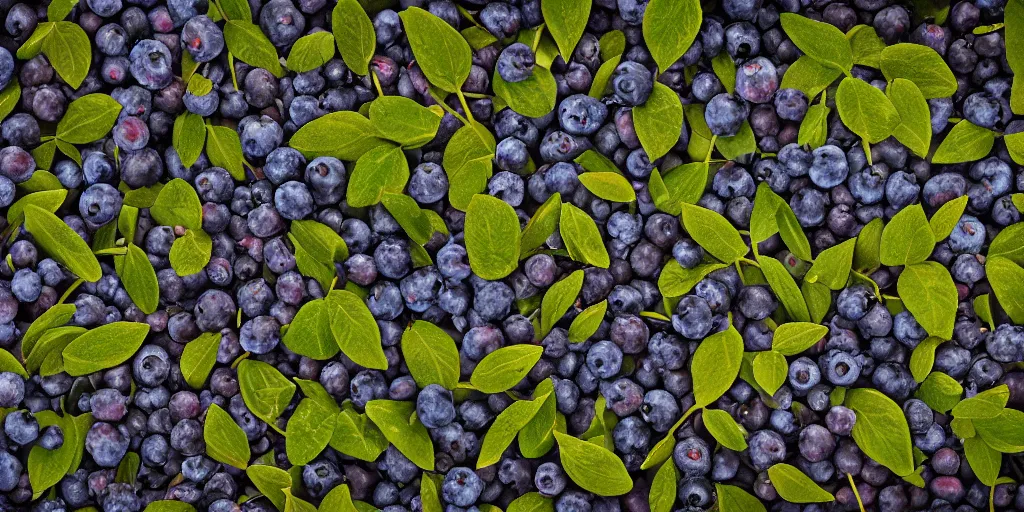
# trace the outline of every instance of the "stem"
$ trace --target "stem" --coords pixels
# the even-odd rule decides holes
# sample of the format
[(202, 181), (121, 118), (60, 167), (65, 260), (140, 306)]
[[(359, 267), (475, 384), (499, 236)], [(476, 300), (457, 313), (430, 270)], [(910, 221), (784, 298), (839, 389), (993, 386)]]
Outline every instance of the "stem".
[(742, 261), (742, 262), (754, 267), (761, 268), (758, 262), (744, 257), (742, 257), (737, 261)]
[(489, 95), (479, 93), (465, 92), (464, 91), (464, 96), (468, 98), (479, 99), (491, 99), (494, 97)]
[(61, 297), (58, 302), (58, 304), (64, 303), (67, 299), (84, 281), (84, 279), (80, 278), (73, 282)]
[(717, 140), (717, 135), (713, 135), (710, 141), (708, 152), (705, 158), (704, 162), (706, 165), (710, 163), (713, 150), (714, 150), (715, 144)]
[(379, 79), (375, 72), (370, 68), (369, 72), (372, 78), (372, 81), (378, 93), (379, 98), (380, 97), (384, 96)]
[(458, 119), (464, 125), (468, 125), (469, 121), (445, 103), (442, 98), (438, 97), (432, 90), (427, 91), (430, 95), (441, 108)]
[(880, 302), (884, 300), (881, 292), (877, 284), (873, 279), (868, 276), (861, 273), (855, 270), (850, 270), (853, 274), (861, 279), (871, 283), (875, 293), (876, 297)]
[(461, 90), (457, 90), (456, 93), (461, 104), (465, 112), (466, 116), (469, 121), (474, 121), (473, 116), (469, 108), (465, 97)]
[(239, 90), (236, 72), (234, 65), (234, 61), (233, 56), (229, 51), (227, 55), (228, 58), (229, 68), (232, 79), (232, 83), (235, 90), (237, 91)]
[(847, 473), (847, 476), (854, 494), (858, 503), (861, 512), (866, 512), (861, 498), (854, 482), (853, 478), (851, 474)]
[(93, 252), (97, 256), (105, 256), (109, 255), (118, 256), (124, 256), (127, 252), (127, 247), (111, 247), (113, 248), (103, 249)]

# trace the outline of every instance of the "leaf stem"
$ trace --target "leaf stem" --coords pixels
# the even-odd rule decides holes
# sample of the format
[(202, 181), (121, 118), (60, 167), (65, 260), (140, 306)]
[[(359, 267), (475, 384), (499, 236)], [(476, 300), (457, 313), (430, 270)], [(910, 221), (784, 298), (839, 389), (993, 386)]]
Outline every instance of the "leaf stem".
[(111, 248), (104, 249), (98, 250), (93, 252), (97, 256), (105, 256), (109, 255), (118, 256), (124, 256), (127, 252), (127, 247), (115, 247)]
[(429, 94), (441, 108), (458, 119), (463, 125), (468, 125), (469, 121), (445, 103), (442, 98), (438, 97), (432, 89), (428, 90)]
[(862, 143), (866, 158), (868, 166), (873, 165), (869, 142), (865, 139), (862, 139)]
[(857, 271), (851, 269), (851, 273), (861, 279), (870, 283), (872, 286), (877, 299), (880, 301), (884, 300), (881, 292), (877, 284), (873, 279), (868, 276)]
[(710, 163), (712, 154), (717, 140), (717, 135), (712, 135), (709, 144), (709, 148), (706, 156), (704, 162), (707, 166)]
[(232, 79), (232, 83), (235, 90), (237, 91), (239, 90), (236, 72), (234, 64), (234, 59), (232, 53), (228, 52), (227, 56), (228, 58), (229, 68)]
[(457, 90), (456, 93), (465, 113), (468, 120), (474, 121), (473, 116), (469, 108), (465, 97), (461, 90)]
[(375, 72), (371, 69), (367, 70), (371, 76), (372, 81), (377, 91), (379, 97), (383, 97), (384, 95), (379, 79)]
[(861, 498), (854, 482), (852, 475), (849, 473), (847, 473), (847, 476), (856, 499), (861, 512), (866, 512)]
[(71, 284), (61, 297), (57, 303), (57, 304), (61, 304), (65, 302), (72, 292), (73, 293), (84, 281), (84, 279), (80, 278)]

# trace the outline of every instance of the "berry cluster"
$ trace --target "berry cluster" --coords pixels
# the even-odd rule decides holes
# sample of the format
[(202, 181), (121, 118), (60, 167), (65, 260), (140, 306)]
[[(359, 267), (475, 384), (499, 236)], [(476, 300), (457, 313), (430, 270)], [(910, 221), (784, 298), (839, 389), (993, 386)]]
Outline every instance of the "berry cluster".
[(10, 0), (0, 4), (0, 339), (0, 510), (137, 512), (344, 511), (425, 512), (968, 511), (1024, 509), (1024, 224), (1024, 89), (1013, 82), (1024, 69), (1024, 0), (915, 1), (655, 0)]

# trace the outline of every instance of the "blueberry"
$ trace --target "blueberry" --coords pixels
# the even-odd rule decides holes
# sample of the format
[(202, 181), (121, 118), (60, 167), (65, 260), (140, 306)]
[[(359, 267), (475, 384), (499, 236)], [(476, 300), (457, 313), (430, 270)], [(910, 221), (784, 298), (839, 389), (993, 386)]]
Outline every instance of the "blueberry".
[(686, 437), (678, 442), (673, 451), (673, 461), (685, 477), (700, 476), (707, 474), (711, 470), (712, 457), (712, 453), (710, 448), (705, 441), (697, 437)]
[(456, 506), (463, 507), (469, 507), (475, 503), (483, 490), (484, 484), (478, 475), (470, 469), (465, 467), (457, 467), (451, 469), (446, 475), (441, 486), (441, 494), (443, 499), (447, 502)]
[(845, 154), (841, 149), (833, 145), (827, 145), (817, 148), (812, 152), (814, 159), (809, 171), (809, 176), (814, 184), (819, 187), (826, 189), (832, 188), (846, 181), (849, 169)]
[(290, 181), (281, 185), (275, 192), (274, 200), (277, 211), (285, 218), (291, 220), (300, 220), (312, 214), (314, 209), (314, 200), (305, 184), (297, 181)]
[(447, 175), (441, 166), (433, 163), (426, 162), (416, 166), (409, 180), (408, 190), (411, 197), (421, 204), (425, 204), (437, 202), (444, 198), (448, 191), (449, 184)]
[(715, 95), (708, 103), (705, 112), (705, 120), (712, 134), (721, 137), (735, 136), (750, 111), (744, 101), (726, 93)]
[[(778, 88), (779, 82), (776, 69), (771, 61), (763, 57), (756, 57), (738, 67), (736, 73), (736, 94), (743, 99), (752, 103), (766, 103), (771, 101)], [(806, 101), (804, 104), (806, 109)]]
[(220, 28), (208, 17), (203, 15), (190, 18), (183, 27), (181, 37), (182, 47), (189, 52), (195, 62), (209, 62), (218, 56), (225, 49), (224, 38)]
[(576, 94), (562, 100), (558, 108), (559, 120), (563, 130), (573, 135), (592, 135), (599, 129), (606, 119), (608, 111), (605, 105), (596, 99), (584, 94)]
[(145, 39), (138, 42), (131, 51), (129, 57), (131, 61), (130, 71), (137, 82), (144, 87), (151, 90), (158, 90), (168, 86), (174, 78), (172, 66), (173, 60), (171, 54), (166, 45), (156, 40), (150, 39)]
[(107, 223), (114, 219), (120, 212), (122, 204), (122, 198), (120, 192), (110, 185), (103, 183), (93, 184), (83, 192), (79, 200), (79, 211), (83, 218), (95, 225), (99, 226)]
[(524, 81), (532, 76), (535, 63), (535, 58), (530, 47), (522, 43), (513, 43), (502, 50), (498, 58), (496, 66), (497, 72), (504, 81), (512, 83)]
[(653, 90), (653, 78), (650, 71), (639, 63), (631, 61), (624, 61), (617, 66), (612, 76), (612, 86), (617, 100), (625, 106), (637, 106), (645, 103)]
[(455, 419), (456, 413), (451, 392), (436, 384), (430, 384), (421, 390), (416, 400), (417, 416), (426, 428), (434, 429), (443, 427), (449, 424)]
[(305, 32), (305, 17), (294, 6), (290, 0), (272, 0), (264, 5), (260, 11), (259, 24), (262, 30), (275, 46), (286, 46), (295, 42)]
[(948, 239), (949, 248), (955, 253), (978, 254), (981, 250), (985, 242), (986, 236), (986, 229), (983, 223), (975, 217), (970, 215), (964, 214), (956, 224)]

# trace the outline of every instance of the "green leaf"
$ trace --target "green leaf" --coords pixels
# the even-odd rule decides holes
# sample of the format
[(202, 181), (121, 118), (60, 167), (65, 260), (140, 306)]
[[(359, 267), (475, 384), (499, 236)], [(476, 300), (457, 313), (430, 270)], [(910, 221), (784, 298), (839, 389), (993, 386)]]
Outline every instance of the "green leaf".
[[(588, 95), (597, 99), (601, 99), (607, 89), (610, 80), (621, 59), (621, 55), (616, 55), (602, 64), (594, 75)], [(604, 51), (603, 45), (600, 51)]]
[(29, 379), (29, 374), (15, 356), (6, 350), (0, 348), (0, 372), (8, 372), (15, 373), (26, 379)]
[(781, 88), (792, 88), (804, 92), (810, 100), (817, 96), (843, 74), (840, 70), (824, 65), (806, 54), (796, 60), (786, 71), (782, 79)]
[[(403, 229), (411, 240), (420, 245), (427, 243), (434, 232), (429, 220), (420, 208), (417, 202), (408, 195), (392, 193), (384, 193), (381, 199), (382, 204)], [(518, 232), (518, 223), (515, 230)]]
[(521, 238), (520, 258), (524, 257), (533, 253), (534, 250), (542, 246), (558, 226), (561, 209), (561, 198), (559, 193), (555, 192), (537, 209), (522, 231)]
[(458, 92), (469, 75), (472, 63), (472, 53), (468, 44), (457, 31), (444, 21), (430, 13), (417, 7), (410, 7), (400, 13), (409, 42), (417, 63), (430, 83), (449, 92)]
[(160, 291), (156, 273), (145, 251), (133, 244), (129, 244), (119, 273), (123, 286), (129, 295), (142, 312), (149, 314), (155, 312), (158, 306)]
[(517, 268), (520, 251), (520, 234), (519, 221), (514, 209), (502, 200), (488, 195), (476, 194), (470, 203), (465, 215), (465, 243), (470, 264), (475, 274), (487, 280), (497, 280), (506, 277)]
[(832, 110), (824, 102), (821, 102), (809, 107), (800, 125), (797, 142), (801, 145), (808, 145), (813, 149), (820, 147), (826, 143), (828, 132), (828, 117)]
[(881, 218), (875, 218), (868, 223), (863, 227), (858, 235), (854, 253), (853, 268), (862, 271), (874, 271), (880, 264), (881, 239), (884, 231), (884, 224)]
[(441, 117), (413, 100), (400, 96), (381, 96), (371, 103), (369, 109), (369, 119), (376, 128), (381, 137), (394, 141), (407, 148), (417, 148), (433, 140), (441, 123)]
[(26, 205), (32, 204), (52, 213), (58, 210), (68, 195), (68, 191), (64, 189), (57, 189), (30, 193), (21, 197), (8, 208), (7, 217), (8, 224), (20, 224), (23, 220), (22, 215)]
[(387, 359), (382, 349), (380, 331), (373, 316), (366, 305), (360, 297), (347, 290), (332, 290), (327, 297), (327, 305), (332, 315), (331, 326), (335, 339), (344, 354), (355, 363), (370, 369), (386, 370), (388, 366)]
[(940, 55), (930, 47), (918, 44), (900, 43), (885, 48), (881, 53), (880, 64), (881, 71), (889, 82), (899, 78), (907, 79), (915, 84), (926, 99), (949, 97), (957, 91), (957, 83), (953, 73)]
[(586, 27), (591, 8), (590, 2), (581, 2), (573, 0), (549, 0), (542, 3), (541, 7), (545, 25), (557, 44), (561, 54), (567, 62), (572, 56), (574, 50)]
[(106, 94), (95, 93), (83, 96), (71, 102), (66, 112), (57, 125), (56, 137), (65, 142), (76, 144), (85, 144), (93, 142), (102, 138), (108, 134), (116, 122), (122, 108), (121, 104)]
[[(676, 92), (660, 82), (655, 82), (653, 90), (648, 100), (643, 104), (633, 108), (633, 120), (636, 133), (651, 162), (663, 156), (674, 146), (678, 143), (683, 121), (683, 114), (682, 105)], [(693, 0), (676, 0), (680, 4), (689, 4)]]
[[(987, 258), (1002, 257), (1012, 261), (1018, 264), (1024, 264), (1024, 223), (1016, 223), (1008, 226), (999, 232), (992, 241), (986, 254)], [(959, 221), (959, 216), (954, 223)]]
[(679, 297), (687, 293), (708, 274), (714, 271), (728, 266), (727, 264), (711, 263), (700, 264), (692, 269), (686, 269), (682, 267), (673, 259), (669, 259), (659, 276), (658, 285), (659, 290), (665, 297)]
[(800, 289), (787, 269), (777, 259), (769, 257), (758, 257), (757, 261), (760, 265), (763, 273), (771, 288), (792, 319), (801, 322), (810, 322), (810, 315)]
[(553, 391), (553, 383), (549, 378), (537, 385), (534, 394), (534, 401), (540, 401), (542, 404), (537, 412), (520, 432), (519, 437), (519, 448), (524, 457), (531, 458), (539, 458), (548, 453), (554, 445), (555, 441), (553, 434), (556, 431), (565, 433), (567, 429), (565, 417), (557, 411), (557, 401)]
[(945, 414), (958, 404), (963, 393), (963, 389), (959, 382), (944, 373), (936, 372), (932, 372), (922, 383), (915, 393), (914, 397), (920, 399), (936, 411)]
[(64, 435), (64, 444), (59, 448), (52, 450), (48, 450), (38, 445), (32, 446), (28, 456), (27, 465), (29, 480), (33, 491), (32, 498), (37, 500), (49, 489), (61, 481), (72, 465), (77, 451), (83, 449), (79, 445), (85, 441), (78, 439), (80, 433), (74, 423), (74, 419), (69, 415), (60, 418), (50, 410), (38, 412), (36, 417), (39, 422), (40, 429), (55, 425), (61, 429)]
[(934, 362), (936, 348), (945, 340), (934, 336), (930, 336), (918, 344), (913, 350), (909, 364), (912, 375), (917, 382), (922, 382), (928, 375), (931, 372)]
[(840, 84), (836, 93), (836, 107), (842, 121), (848, 129), (869, 143), (877, 143), (892, 135), (894, 130), (900, 122), (900, 116), (893, 104), (883, 92), (866, 82), (857, 78), (847, 77)]
[[(49, 370), (59, 366), (57, 373), (64, 371), (62, 353), (69, 344), (87, 330), (83, 328), (74, 326), (65, 326), (51, 329), (45, 332), (40, 338), (25, 362), (25, 370), (31, 373), (52, 374)], [(46, 371), (41, 371), (45, 365)]]
[(292, 486), (292, 479), (288, 472), (274, 466), (259, 464), (254, 464), (245, 470), (247, 476), (253, 483), (258, 490), (279, 510), (284, 510), (285, 506), (286, 495), (284, 491), (289, 491)]
[(88, 73), (92, 59), (91, 52), (91, 45), (89, 37), (77, 23), (65, 21), (56, 21), (52, 28), (42, 41), (41, 50), (59, 76), (73, 89), (78, 89), (84, 80)]
[(528, 117), (542, 117), (553, 110), (556, 106), (557, 92), (557, 84), (554, 77), (548, 69), (540, 66), (535, 66), (531, 75), (526, 79), (519, 82), (506, 82), (496, 70), (493, 75), (492, 86), (495, 94), (502, 99), (513, 111)]
[(179, 276), (191, 275), (203, 270), (210, 260), (212, 249), (212, 239), (205, 231), (188, 229), (183, 236), (176, 239), (172, 245), (169, 258), (172, 267)]
[(651, 0), (647, 6), (642, 24), (642, 32), (650, 53), (662, 73), (674, 63), (691, 47), (699, 32), (702, 20), (702, 10), (699, 0)]
[(145, 340), (150, 328), (147, 323), (127, 322), (113, 322), (93, 329), (76, 338), (63, 351), (65, 371), (72, 376), (81, 376), (117, 366), (132, 357)]
[(300, 244), (307, 253), (318, 261), (327, 264), (332, 264), (336, 261), (347, 259), (348, 255), (348, 248), (343, 239), (334, 230), (322, 223), (311, 220), (296, 220), (291, 223), (290, 237), (294, 243)]
[(907, 266), (900, 275), (897, 285), (897, 290), (905, 306), (924, 329), (931, 335), (946, 339), (951, 339), (959, 301), (956, 287), (947, 269), (938, 262), (924, 262)]
[(339, 412), (332, 398), (329, 405), (308, 397), (301, 400), (287, 423), (286, 451), (289, 462), (296, 465), (303, 465), (307, 464), (317, 457), (328, 445), (332, 437)]
[(492, 44), (497, 42), (497, 38), (492, 35), (484, 27), (474, 25), (461, 30), (460, 33), (473, 50), (479, 50)]
[(602, 301), (587, 308), (574, 318), (568, 331), (568, 338), (571, 343), (580, 343), (587, 340), (595, 334), (604, 318), (607, 308), (607, 300)]
[(57, 304), (46, 310), (34, 320), (24, 332), (22, 339), (22, 344), (21, 348), (23, 359), (28, 357), (31, 353), (37, 341), (44, 333), (52, 328), (58, 327), (67, 323), (72, 317), (78, 308), (73, 304)]
[(830, 24), (818, 21), (794, 13), (783, 13), (780, 18), (783, 29), (796, 46), (805, 54), (823, 65), (848, 73), (853, 67), (853, 58), (850, 45), (845, 36), (839, 29)]
[(610, 201), (624, 203), (631, 202), (636, 200), (636, 194), (628, 180), (620, 174), (615, 172), (586, 172), (578, 176), (579, 180), (591, 193), (600, 198)]
[(693, 390), (695, 401), (695, 407), (703, 407), (714, 402), (720, 397), (732, 386), (739, 372), (743, 356), (743, 340), (736, 328), (731, 326), (727, 329), (713, 334), (704, 339), (699, 345), (692, 358), (691, 363), (691, 368), (715, 368), (715, 372), (694, 372), (693, 377)]
[(716, 483), (715, 485), (717, 493), (719, 512), (766, 512), (766, 509), (759, 499), (740, 488), (735, 486)]
[(828, 334), (827, 326), (804, 322), (791, 322), (780, 325), (775, 331), (772, 342), (772, 349), (786, 356), (793, 356), (798, 355), (814, 345)]
[(548, 395), (544, 395), (533, 400), (523, 400), (515, 401), (497, 416), (482, 440), (477, 463), (477, 469), (498, 463), (502, 455), (518, 434), (534, 417), (544, 404)]
[(798, 258), (805, 261), (812, 261), (811, 248), (803, 228), (800, 224), (790, 206), (784, 201), (779, 201), (775, 216), (780, 236), (792, 253)]
[(724, 157), (731, 160), (736, 159), (744, 155), (751, 154), (757, 152), (757, 144), (752, 129), (748, 121), (744, 121), (736, 135), (728, 137), (720, 137), (716, 139), (715, 146)]
[(1024, 72), (1024, 5), (1016, 1), (1008, 1), (1004, 8), (1004, 17), (1005, 26), (1004, 35), (1005, 55), (1009, 65), (1015, 76), (1011, 90), (1010, 101), (1012, 112), (1019, 115), (1024, 113), (1024, 91), (1021, 86), (1024, 81), (1016, 79)]
[(880, 68), (881, 53), (886, 48), (886, 44), (877, 34), (874, 28), (868, 25), (856, 25), (845, 35), (850, 44), (853, 57), (854, 64), (876, 68)]
[(752, 244), (760, 243), (778, 232), (777, 212), (780, 205), (786, 202), (771, 189), (767, 183), (762, 182), (758, 186), (753, 205), (750, 221), (750, 236)]
[(537, 492), (529, 492), (518, 497), (509, 504), (507, 508), (507, 512), (554, 512), (554, 507), (552, 499), (544, 496)]
[(184, 112), (177, 117), (173, 126), (172, 139), (172, 144), (179, 157), (183, 166), (190, 167), (197, 161), (204, 147), (206, 139), (206, 130), (202, 116), (188, 112)]
[(788, 364), (784, 355), (774, 350), (756, 353), (753, 363), (753, 370), (755, 379), (759, 385), (763, 388), (767, 394), (774, 396), (775, 392), (785, 383), (788, 373)]
[(206, 151), (211, 163), (215, 166), (221, 167), (227, 170), (235, 180), (242, 181), (246, 179), (243, 164), (245, 162), (238, 133), (229, 127), (208, 125)]
[(417, 320), (404, 332), (401, 341), (402, 354), (410, 373), (421, 388), (431, 384), (437, 384), (451, 390), (456, 388), (460, 375), (460, 356), (454, 340), (440, 328), (429, 322), (422, 320)]
[(789, 464), (779, 463), (768, 468), (768, 477), (781, 498), (791, 503), (807, 503), (830, 502), (835, 500), (834, 496), (822, 488), (797, 468)]
[(849, 389), (846, 395), (845, 406), (856, 412), (856, 421), (852, 433), (853, 438), (864, 454), (891, 470), (900, 477), (914, 472), (914, 464), (909, 427), (901, 407), (883, 394), (873, 389)]
[(51, 2), (47, 8), (47, 19), (50, 21), (56, 21), (63, 20), (72, 10), (78, 3), (78, 0), (55, 0)]
[[(295, 384), (284, 376), (275, 368), (269, 364), (251, 359), (245, 359), (238, 364), (237, 371), (239, 385), (241, 394), (246, 407), (256, 416), (268, 424), (276, 428), (276, 421), (288, 406), (296, 390)], [(266, 494), (266, 490), (260, 490)]]
[(989, 325), (991, 329), (995, 330), (995, 324), (992, 317), (992, 314), (989, 294), (983, 294), (974, 298), (972, 305), (975, 312), (979, 320), (981, 320)]
[[(287, 58), (287, 66), (290, 70), (301, 73), (313, 70), (327, 63), (335, 54), (334, 36), (329, 32), (314, 32), (299, 38), (292, 47)], [(351, 18), (343, 24), (345, 28), (353, 24)], [(336, 5), (335, 10), (339, 10)]]
[(53, 32), (56, 23), (51, 21), (38, 24), (33, 32), (29, 37), (16, 52), (16, 56), (18, 60), (29, 60), (41, 53), (43, 43), (47, 36)]
[(24, 212), (25, 216), (25, 227), (33, 236), (35, 242), (50, 256), (83, 279), (90, 282), (98, 281), (102, 276), (102, 271), (96, 258), (88, 245), (78, 234), (52, 213), (35, 205), (26, 205)]
[(370, 421), (366, 415), (360, 415), (351, 409), (347, 409), (338, 414), (333, 435), (330, 442), (331, 447), (346, 455), (368, 462), (373, 462), (385, 451), (388, 445), (388, 441), (377, 427)]
[(196, 508), (185, 502), (174, 500), (156, 500), (147, 505), (144, 512), (196, 512)]
[(893, 136), (921, 158), (925, 158), (930, 148), (932, 135), (930, 111), (926, 99), (914, 83), (902, 78), (897, 78), (887, 86), (886, 94), (899, 114), (900, 121), (893, 131)]
[(332, 28), (337, 46), (343, 60), (350, 69), (359, 75), (366, 75), (369, 70), (369, 64), (374, 54), (376, 47), (376, 35), (372, 22), (366, 12), (357, 0), (339, 0), (337, 4), (332, 11)]
[(559, 432), (554, 433), (558, 444), (561, 463), (568, 476), (578, 485), (584, 489), (600, 496), (617, 496), (627, 493), (632, 489), (633, 481), (619, 457), (612, 452), (600, 446)]
[(206, 455), (217, 461), (243, 470), (248, 466), (248, 462), (251, 456), (248, 440), (245, 433), (230, 415), (216, 404), (211, 404), (206, 413), (203, 434), (206, 446)]
[(282, 340), (286, 347), (297, 354), (317, 360), (324, 360), (329, 359), (336, 355), (339, 350), (338, 344), (334, 340), (331, 324), (331, 313), (325, 300), (317, 299), (305, 303), (296, 314)]
[(196, 96), (204, 96), (210, 93), (213, 89), (213, 84), (211, 80), (199, 74), (195, 74), (190, 77), (186, 87), (186, 91)]
[(354, 161), (371, 149), (385, 143), (384, 139), (378, 138), (376, 129), (370, 120), (356, 112), (342, 111), (327, 114), (303, 125), (290, 139), (289, 146), (299, 151), (307, 158), (313, 158), (321, 156), (330, 156), (343, 160)]
[(722, 446), (735, 451), (742, 451), (747, 449), (747, 442), (746, 442), (743, 429), (728, 412), (720, 410), (704, 408), (702, 418), (705, 426), (712, 435)]
[(1009, 397), (1009, 391), (1007, 385), (1001, 385), (979, 393), (972, 397), (964, 399), (954, 406), (952, 410), (953, 416), (962, 419), (983, 419), (996, 417), (1002, 412), (1008, 401)]
[(801, 291), (808, 309), (812, 322), (821, 323), (831, 307), (832, 295), (828, 287), (819, 283), (812, 283), (805, 280), (801, 284)]
[(544, 293), (541, 309), (541, 328), (538, 334), (540, 338), (546, 336), (556, 324), (575, 303), (583, 284), (584, 274), (582, 270), (577, 270), (554, 284)]
[(652, 481), (649, 496), (650, 512), (671, 512), (676, 500), (678, 477), (674, 462), (667, 460), (659, 469), (656, 473)]
[(1002, 461), (1002, 454), (989, 446), (985, 441), (977, 437), (963, 440), (964, 453), (971, 468), (980, 481), (987, 486), (993, 486), (999, 475)]
[(711, 61), (713, 71), (729, 94), (733, 94), (735, 90), (737, 68), (735, 63), (728, 52), (719, 52)]
[(714, 257), (723, 262), (730, 263), (746, 255), (749, 250), (739, 233), (729, 222), (726, 218), (716, 212), (692, 204), (682, 204), (682, 222), (685, 229), (698, 244)]
[(185, 345), (180, 360), (180, 371), (187, 384), (194, 389), (202, 389), (203, 385), (217, 361), (217, 355), (222, 337), (219, 332), (208, 332), (201, 335)]
[(154, 204), (150, 209), (150, 213), (155, 220), (162, 225), (171, 226), (183, 226), (192, 230), (202, 230), (202, 205), (194, 188), (186, 181), (178, 177), (168, 182), (160, 191)]
[[(941, 241), (948, 237), (959, 221), (968, 203), (968, 196), (964, 195), (952, 200), (945, 202), (933, 215), (929, 222), (935, 241)], [(995, 245), (995, 239), (992, 244)], [(991, 248), (989, 254), (992, 254)]]
[[(57, 140), (55, 139), (43, 143), (31, 151), (31, 154), (36, 163), (36, 166), (41, 170), (47, 170), (51, 168), (55, 154)], [(59, 180), (54, 176), (54, 181), (56, 186), (50, 186), (43, 189), (52, 189), (61, 187)], [(25, 188), (27, 184), (34, 184), (31, 179), (20, 185)], [(33, 178), (40, 175), (40, 171), (36, 171), (33, 175)], [(52, 182), (48, 178), (46, 182)]]
[(284, 76), (284, 70), (280, 64), (277, 50), (260, 28), (250, 21), (236, 20), (228, 20), (224, 27), (224, 38), (228, 51), (236, 58), (252, 66), (263, 68), (280, 78)]
[(985, 267), (988, 280), (1000, 305), (1010, 318), (1016, 323), (1024, 323), (1024, 296), (1021, 292), (1020, 283), (1024, 282), (1024, 268), (1004, 257), (992, 257), (987, 260)]
[(950, 164), (977, 161), (983, 158), (989, 154), (994, 144), (995, 138), (994, 132), (985, 128), (977, 126), (966, 120), (962, 120), (953, 127), (940, 144), (933, 155), (932, 164)]
[(713, 148), (712, 135), (706, 123), (705, 116), (705, 107), (701, 104), (697, 103), (684, 106), (684, 115), (691, 130), (691, 134), (690, 139), (687, 145), (687, 153), (691, 160), (695, 162), (703, 162), (710, 153)]
[(593, 219), (582, 210), (570, 203), (562, 203), (559, 224), (559, 230), (567, 251), (572, 260), (606, 269), (610, 264), (610, 259), (600, 233)]
[(996, 417), (973, 420), (974, 426), (979, 436), (992, 448), (1002, 453), (1018, 453), (1024, 451), (1024, 412), (1014, 409), (1003, 409)]
[(388, 440), (392, 444), (411, 461), (423, 470), (434, 471), (434, 448), (427, 430), (419, 421), (413, 418), (415, 411), (415, 403), (387, 400), (372, 400), (366, 404), (366, 414), (377, 426)]
[(909, 265), (925, 261), (934, 249), (935, 239), (921, 204), (915, 204), (902, 209), (891, 219), (882, 232), (880, 244), (880, 262), (888, 266)]
[(493, 135), (488, 129), (477, 123), (471, 121), (470, 124), (462, 127), (454, 134), (445, 148), (443, 159), (443, 167), (448, 176), (450, 185), (449, 200), (454, 208), (465, 211), (468, 207), (474, 195), (485, 190), (492, 173), (492, 162), (495, 152), (496, 143)]
[[(661, 210), (672, 215), (680, 215), (682, 204), (696, 204), (704, 192), (708, 178), (708, 164), (701, 162), (692, 162), (672, 168), (663, 175), (663, 183), (668, 195), (668, 200), (660, 204), (656, 203)], [(656, 168), (652, 174), (652, 181), (657, 172)]]
[(855, 239), (849, 239), (841, 244), (831, 247), (821, 252), (812, 265), (805, 278), (807, 281), (821, 283), (833, 290), (840, 290), (845, 287), (851, 270), (856, 241)]
[(478, 363), (471, 376), (470, 381), (476, 389), (485, 393), (499, 393), (510, 389), (519, 383), (529, 372), (541, 357), (544, 347), (537, 345), (522, 344), (503, 347), (491, 352)]
[(12, 80), (0, 93), (0, 120), (5, 119), (13, 110), (17, 105), (21, 96), (21, 88), (17, 80)]
[(1006, 147), (1011, 158), (1015, 163), (1020, 164), (1024, 161), (1024, 131), (1012, 134), (1004, 134), (1003, 140)]
[(324, 498), (318, 510), (325, 512), (357, 512), (357, 509), (352, 499), (348, 484), (341, 484), (334, 487)]
[(438, 485), (429, 473), (423, 473), (420, 479), (420, 490), (421, 508), (423, 512), (442, 512), (443, 510), (440, 499)]

